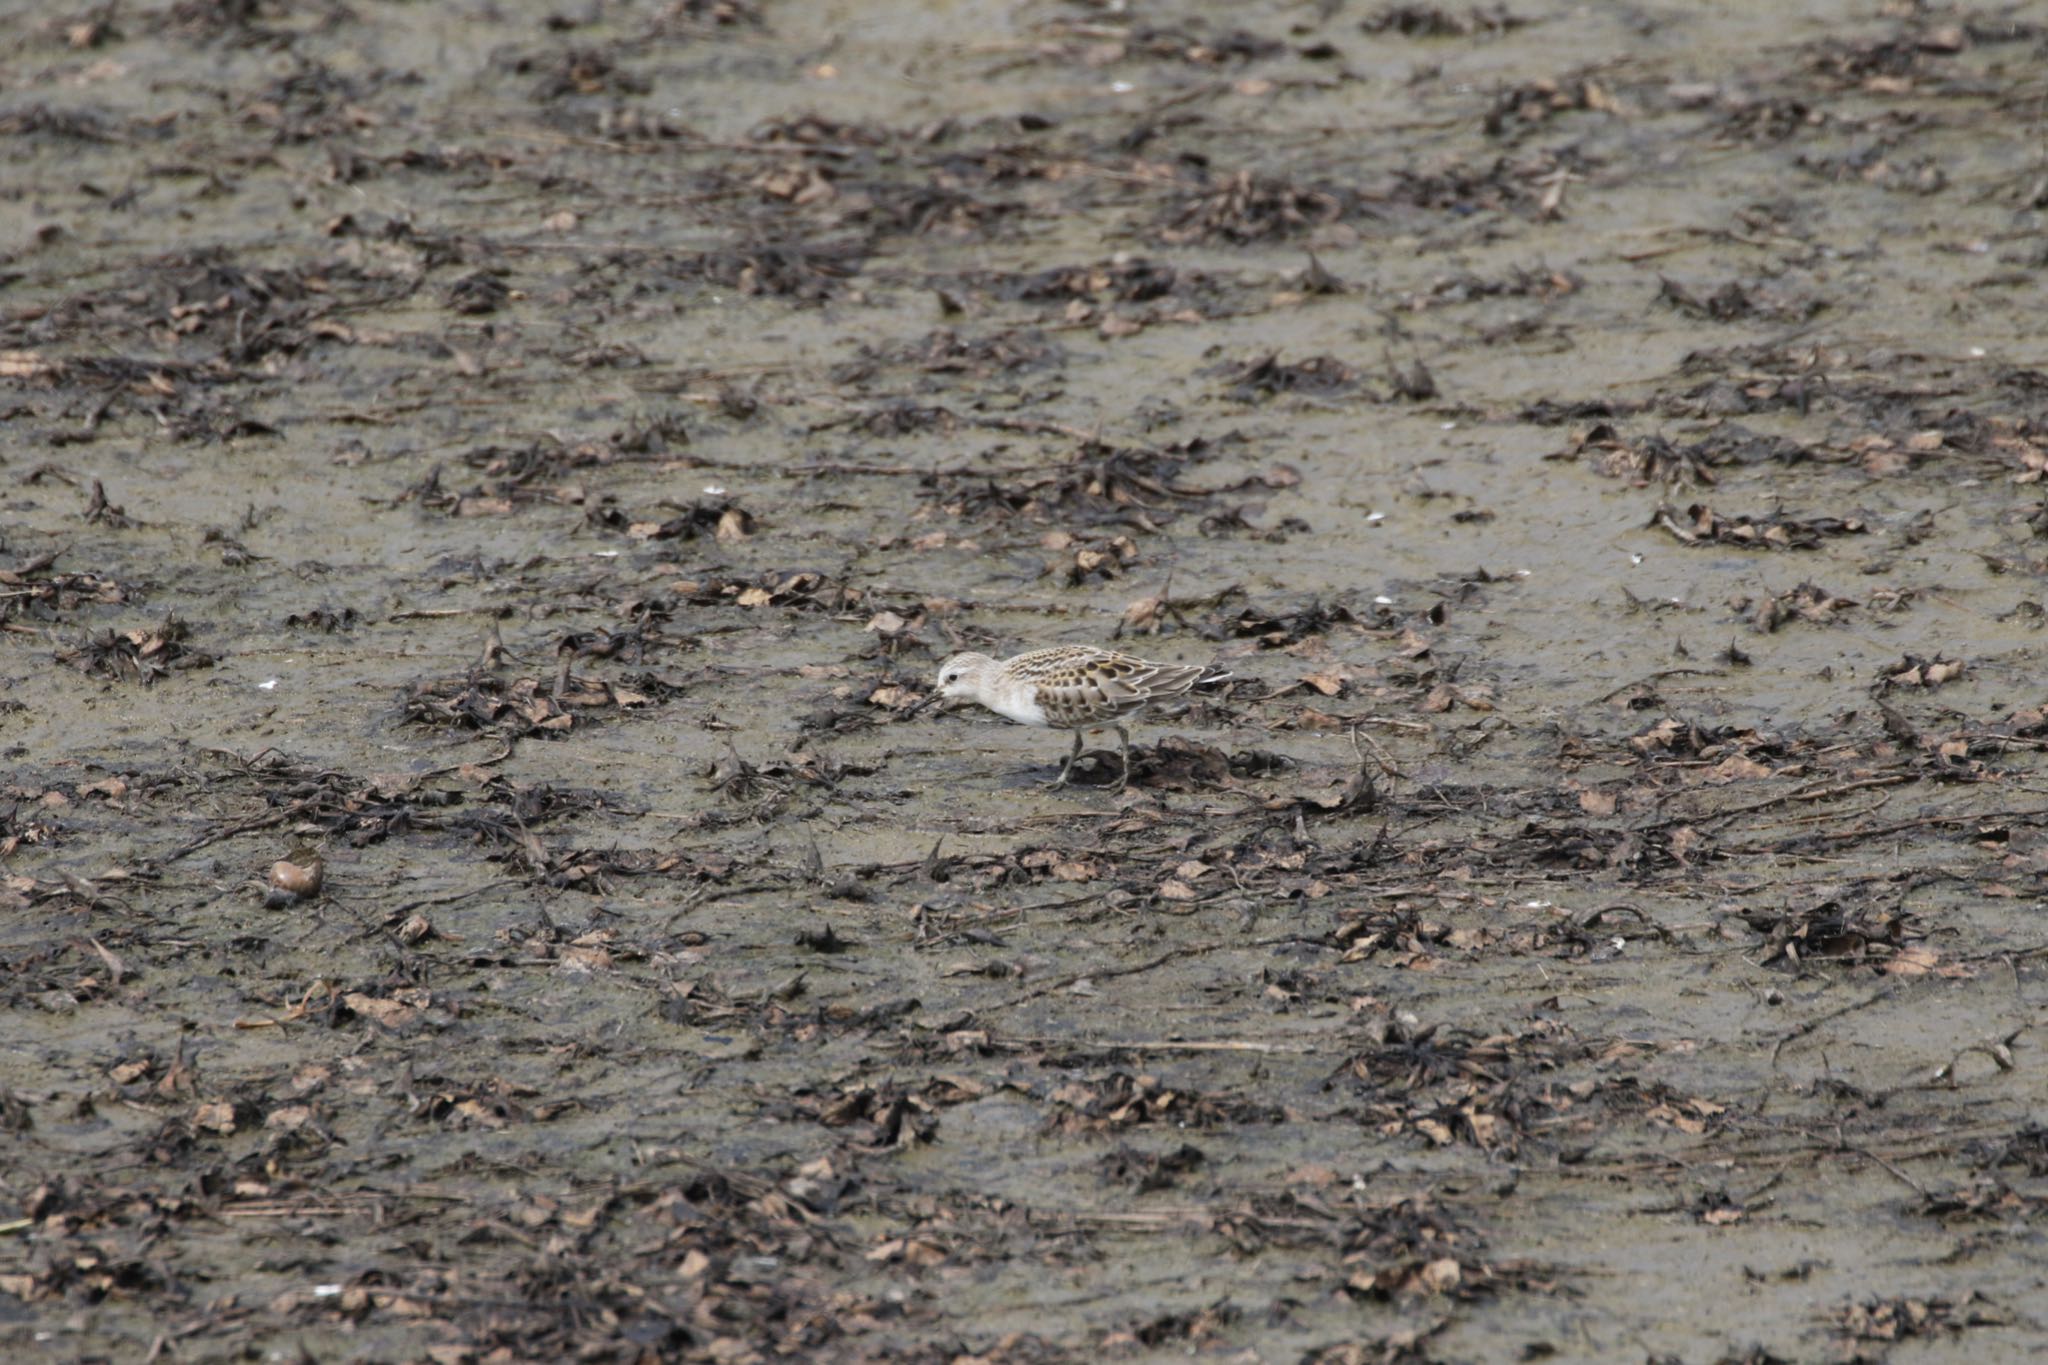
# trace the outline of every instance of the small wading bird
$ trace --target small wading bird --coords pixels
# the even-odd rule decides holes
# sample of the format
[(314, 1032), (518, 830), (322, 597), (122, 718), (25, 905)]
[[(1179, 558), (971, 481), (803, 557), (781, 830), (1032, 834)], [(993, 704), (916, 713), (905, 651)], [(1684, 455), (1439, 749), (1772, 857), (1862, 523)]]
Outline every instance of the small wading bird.
[(1078, 645), (1037, 649), (1000, 661), (980, 653), (961, 653), (948, 658), (938, 669), (936, 701), (974, 702), (1013, 721), (1027, 725), (1073, 731), (1075, 742), (1052, 786), (1066, 783), (1081, 752), (1083, 731), (1114, 727), (1121, 742), (1122, 771), (1114, 787), (1120, 791), (1129, 779), (1129, 734), (1123, 721), (1158, 702), (1186, 694), (1196, 686), (1225, 681), (1232, 676), (1211, 666), (1153, 662), (1110, 650)]

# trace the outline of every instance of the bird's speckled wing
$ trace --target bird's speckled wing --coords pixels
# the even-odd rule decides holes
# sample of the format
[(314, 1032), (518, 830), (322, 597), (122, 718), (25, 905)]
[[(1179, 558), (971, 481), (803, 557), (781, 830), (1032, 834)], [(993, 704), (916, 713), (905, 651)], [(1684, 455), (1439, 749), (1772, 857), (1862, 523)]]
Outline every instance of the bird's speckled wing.
[(1034, 687), (1036, 700), (1051, 727), (1072, 728), (1112, 722), (1164, 698), (1181, 695), (1212, 673), (1206, 666), (1151, 662), (1127, 654), (1085, 646), (1064, 646), (1033, 651), (1007, 660), (1004, 668), (1013, 677)]

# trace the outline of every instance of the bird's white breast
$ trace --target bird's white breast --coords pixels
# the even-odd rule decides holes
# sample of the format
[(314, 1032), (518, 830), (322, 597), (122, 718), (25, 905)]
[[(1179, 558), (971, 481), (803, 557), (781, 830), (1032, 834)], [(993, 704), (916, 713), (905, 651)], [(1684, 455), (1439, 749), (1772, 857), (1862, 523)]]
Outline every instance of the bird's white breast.
[(1036, 687), (1017, 685), (993, 689), (993, 694), (984, 698), (982, 703), (991, 710), (1015, 722), (1036, 727), (1045, 727), (1049, 724), (1046, 714), (1035, 698)]

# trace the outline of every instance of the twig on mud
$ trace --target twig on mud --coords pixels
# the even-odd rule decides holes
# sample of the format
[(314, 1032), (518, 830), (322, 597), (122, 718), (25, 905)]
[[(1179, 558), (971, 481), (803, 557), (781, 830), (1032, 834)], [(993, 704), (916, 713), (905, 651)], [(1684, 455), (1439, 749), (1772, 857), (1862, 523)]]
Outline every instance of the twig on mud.
[[(974, 425), (989, 429), (1011, 431), (1027, 434), (1058, 434), (1086, 444), (1095, 444), (1102, 442), (1102, 433), (1099, 427), (1091, 431), (1065, 423), (1045, 419), (1006, 417), (984, 417), (975, 419)], [(1154, 448), (1140, 444), (1132, 448), (1152, 453)]]
[[(1792, 245), (1795, 239), (1779, 234), (1763, 237), (1748, 235), (1726, 228), (1686, 224), (1676, 224), (1623, 230), (1612, 235), (1618, 238), (1650, 236), (1655, 238), (1677, 234), (1690, 239), (1702, 239), (1709, 244), (1737, 243), (1765, 250)], [(1618, 259), (1636, 261), (1683, 249), (1691, 243), (1664, 247), (1646, 248), (1617, 252)]]
[(1796, 845), (1823, 842), (1831, 843), (1860, 841), (1920, 828), (1949, 825), (1977, 824), (2000, 820), (2024, 820), (2039, 824), (2044, 811), (2006, 809), (1955, 815), (1932, 815), (1875, 827), (1862, 827), (1837, 832), (1800, 835), (1765, 846), (1729, 846), (1722, 851), (1728, 855), (1755, 855), (1760, 856), (1793, 852)]
[(983, 1007), (975, 1013), (1007, 1009), (1064, 989), (1085, 980), (1106, 979), (1140, 974), (1183, 958), (1199, 956), (1228, 947), (1248, 947), (1253, 945), (1240, 942), (1215, 941), (1172, 950), (1146, 962), (1128, 967), (1091, 970), (1069, 974), (1007, 1000)]
[(2025, 948), (2013, 949), (2000, 949), (1974, 954), (1959, 954), (1956, 960), (1966, 962), (1999, 961), (2019, 962), (2048, 955), (2048, 942)]
[[(1749, 1167), (1770, 1163), (1810, 1162), (1814, 1157), (1858, 1153), (1869, 1148), (1847, 1148), (1838, 1141), (1813, 1140), (1786, 1147), (1761, 1144), (1722, 1144), (1706, 1142), (1680, 1152), (1643, 1155), (1594, 1156), (1550, 1170), (1553, 1177), (1588, 1177), (1607, 1180), (1621, 1174), (1678, 1168), (1689, 1169), (1694, 1162), (1739, 1163)], [(1911, 1135), (1918, 1145), (1890, 1144), (1893, 1158), (1906, 1160), (1929, 1156), (1953, 1156), (1958, 1144), (1966, 1140), (2009, 1135), (2012, 1127), (2008, 1121), (1990, 1121), (1930, 1133), (1916, 1132)], [(1928, 1142), (1929, 1137), (1944, 1139), (1938, 1143)]]
[(1883, 796), (1865, 806), (1852, 811), (1823, 812), (1806, 815), (1788, 817), (1768, 823), (1781, 828), (1788, 827), (1821, 824), (1852, 818), (1858, 818), (1872, 814), (1884, 808), (1890, 801), (1890, 796)]
[(2024, 1025), (2010, 1031), (1995, 1042), (1975, 1043), (1959, 1049), (1947, 1064), (1936, 1071), (1934, 1079), (1950, 1090), (1956, 1087), (1955, 1070), (1962, 1058), (1973, 1053), (1983, 1053), (2001, 1073), (2015, 1070), (2016, 1064), (2011, 1052), (2011, 1044), (2030, 1027)]
[(1917, 780), (1918, 774), (1894, 774), (1829, 785), (1811, 785), (1744, 805), (1717, 811), (1694, 818), (1695, 823), (1730, 818), (1794, 801), (1815, 801), (1861, 789), (1896, 785)]
[(1896, 991), (1896, 986), (1887, 986), (1861, 1001), (1850, 1004), (1804, 1022), (1794, 1029), (1780, 1037), (1772, 1049), (1771, 1060), (1773, 1068), (1777, 1066), (1780, 1053), (1789, 1043), (1812, 1033), (1824, 1024), (1890, 998)]
[(1913, 1179), (1892, 1162), (1875, 1152), (1863, 1147), (1845, 1147), (1842, 1151), (1864, 1157), (1873, 1162), (1913, 1190), (1924, 1199), (1929, 1197), (1929, 1191)]
[(684, 153), (696, 151), (727, 151), (785, 157), (796, 155), (821, 155), (839, 157), (856, 157), (872, 152), (872, 148), (821, 142), (763, 142), (714, 140), (693, 138), (675, 143), (675, 150)]
[[(222, 1206), (217, 1215), (224, 1218), (311, 1217), (338, 1217), (368, 1209), (374, 1211), (383, 1202), (393, 1197), (389, 1190), (375, 1190), (354, 1194), (328, 1194), (302, 1201), (266, 1200)], [(407, 1188), (401, 1197), (409, 1200), (434, 1201), (450, 1204), (466, 1203), (466, 1196), (447, 1194), (424, 1193)]]
[(1671, 941), (1674, 932), (1652, 920), (1648, 914), (1635, 906), (1623, 903), (1617, 903), (1601, 907), (1577, 917), (1574, 921), (1579, 929), (1589, 933), (1598, 932), (1606, 927), (1603, 922), (1609, 915), (1624, 913), (1633, 916), (1641, 927), (1641, 933), (1666, 942)]
[[(273, 827), (301, 815), (315, 804), (317, 797), (307, 797), (261, 815), (217, 828), (171, 851), (161, 861), (166, 864), (178, 861), (203, 848), (239, 835)], [(416, 781), (457, 771), (467, 767), (484, 767), (502, 762), (512, 754), (515, 741), (506, 737), (501, 751), (493, 757), (442, 766), (410, 775)], [(246, 771), (251, 770), (256, 761), (276, 749), (266, 749), (246, 758), (225, 749), (212, 748), (204, 751), (235, 761)]]
[(1165, 1209), (1134, 1212), (1111, 1212), (1091, 1210), (1054, 1210), (1038, 1208), (1033, 1211), (1042, 1217), (1047, 1216), (1065, 1218), (1078, 1225), (1088, 1224), (1134, 1230), (1174, 1231), (1188, 1227), (1207, 1227), (1212, 1219), (1206, 1211), (1198, 1209), (1177, 1210)]
[(1056, 1047), (1064, 1051), (1078, 1050), (1112, 1052), (1246, 1052), (1271, 1055), (1315, 1055), (1322, 1050), (1313, 1045), (1265, 1043), (1246, 1040), (1134, 1040), (1130, 1041), (1060, 1037), (1036, 1037), (1012, 1036), (992, 1039), (990, 1046)]
[[(1355, 754), (1360, 758), (1362, 772), (1366, 761), (1361, 745), (1369, 747), (1383, 775), (1406, 780), (1409, 774), (1396, 764), (1377, 741), (1363, 734), (1359, 727), (1362, 722), (1354, 722), (1347, 731)], [(1368, 773), (1365, 781), (1370, 785), (1371, 779)]]
[(1680, 675), (1724, 676), (1724, 670), (1683, 667), (1674, 667), (1656, 671), (1643, 677), (1631, 680), (1593, 699), (1594, 704), (1603, 703), (1624, 692), (1641, 685), (1665, 677)]
[[(1022, 906), (994, 911), (965, 920), (953, 920), (940, 927), (932, 925), (930, 908), (921, 904), (915, 908), (912, 946), (921, 950), (943, 947), (958, 941), (982, 944), (1000, 944), (1000, 940), (986, 927), (1000, 923), (1013, 923), (1022, 918), (1025, 912)], [(1087, 903), (1097, 898), (1087, 897), (1063, 904)], [(1034, 905), (1033, 909), (1048, 908)]]
[(270, 812), (262, 816), (217, 829), (176, 849), (164, 857), (163, 862), (168, 865), (212, 844), (241, 834), (275, 826), (302, 813), (310, 802), (296, 802), (291, 806)]
[(502, 762), (511, 756), (515, 749), (516, 739), (511, 736), (501, 736), (503, 747), (499, 753), (491, 757), (440, 766), (409, 775), (412, 780), (417, 781), (466, 769), (492, 766)]

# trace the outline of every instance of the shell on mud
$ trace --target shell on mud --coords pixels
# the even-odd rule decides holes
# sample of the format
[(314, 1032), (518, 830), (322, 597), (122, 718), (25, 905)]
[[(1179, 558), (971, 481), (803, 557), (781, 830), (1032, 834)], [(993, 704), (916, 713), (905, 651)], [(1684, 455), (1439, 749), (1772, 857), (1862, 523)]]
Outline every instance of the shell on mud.
[(295, 850), (289, 855), (273, 863), (269, 876), (269, 888), (264, 903), (271, 908), (282, 908), (319, 894), (324, 882), (324, 861), (317, 853)]

